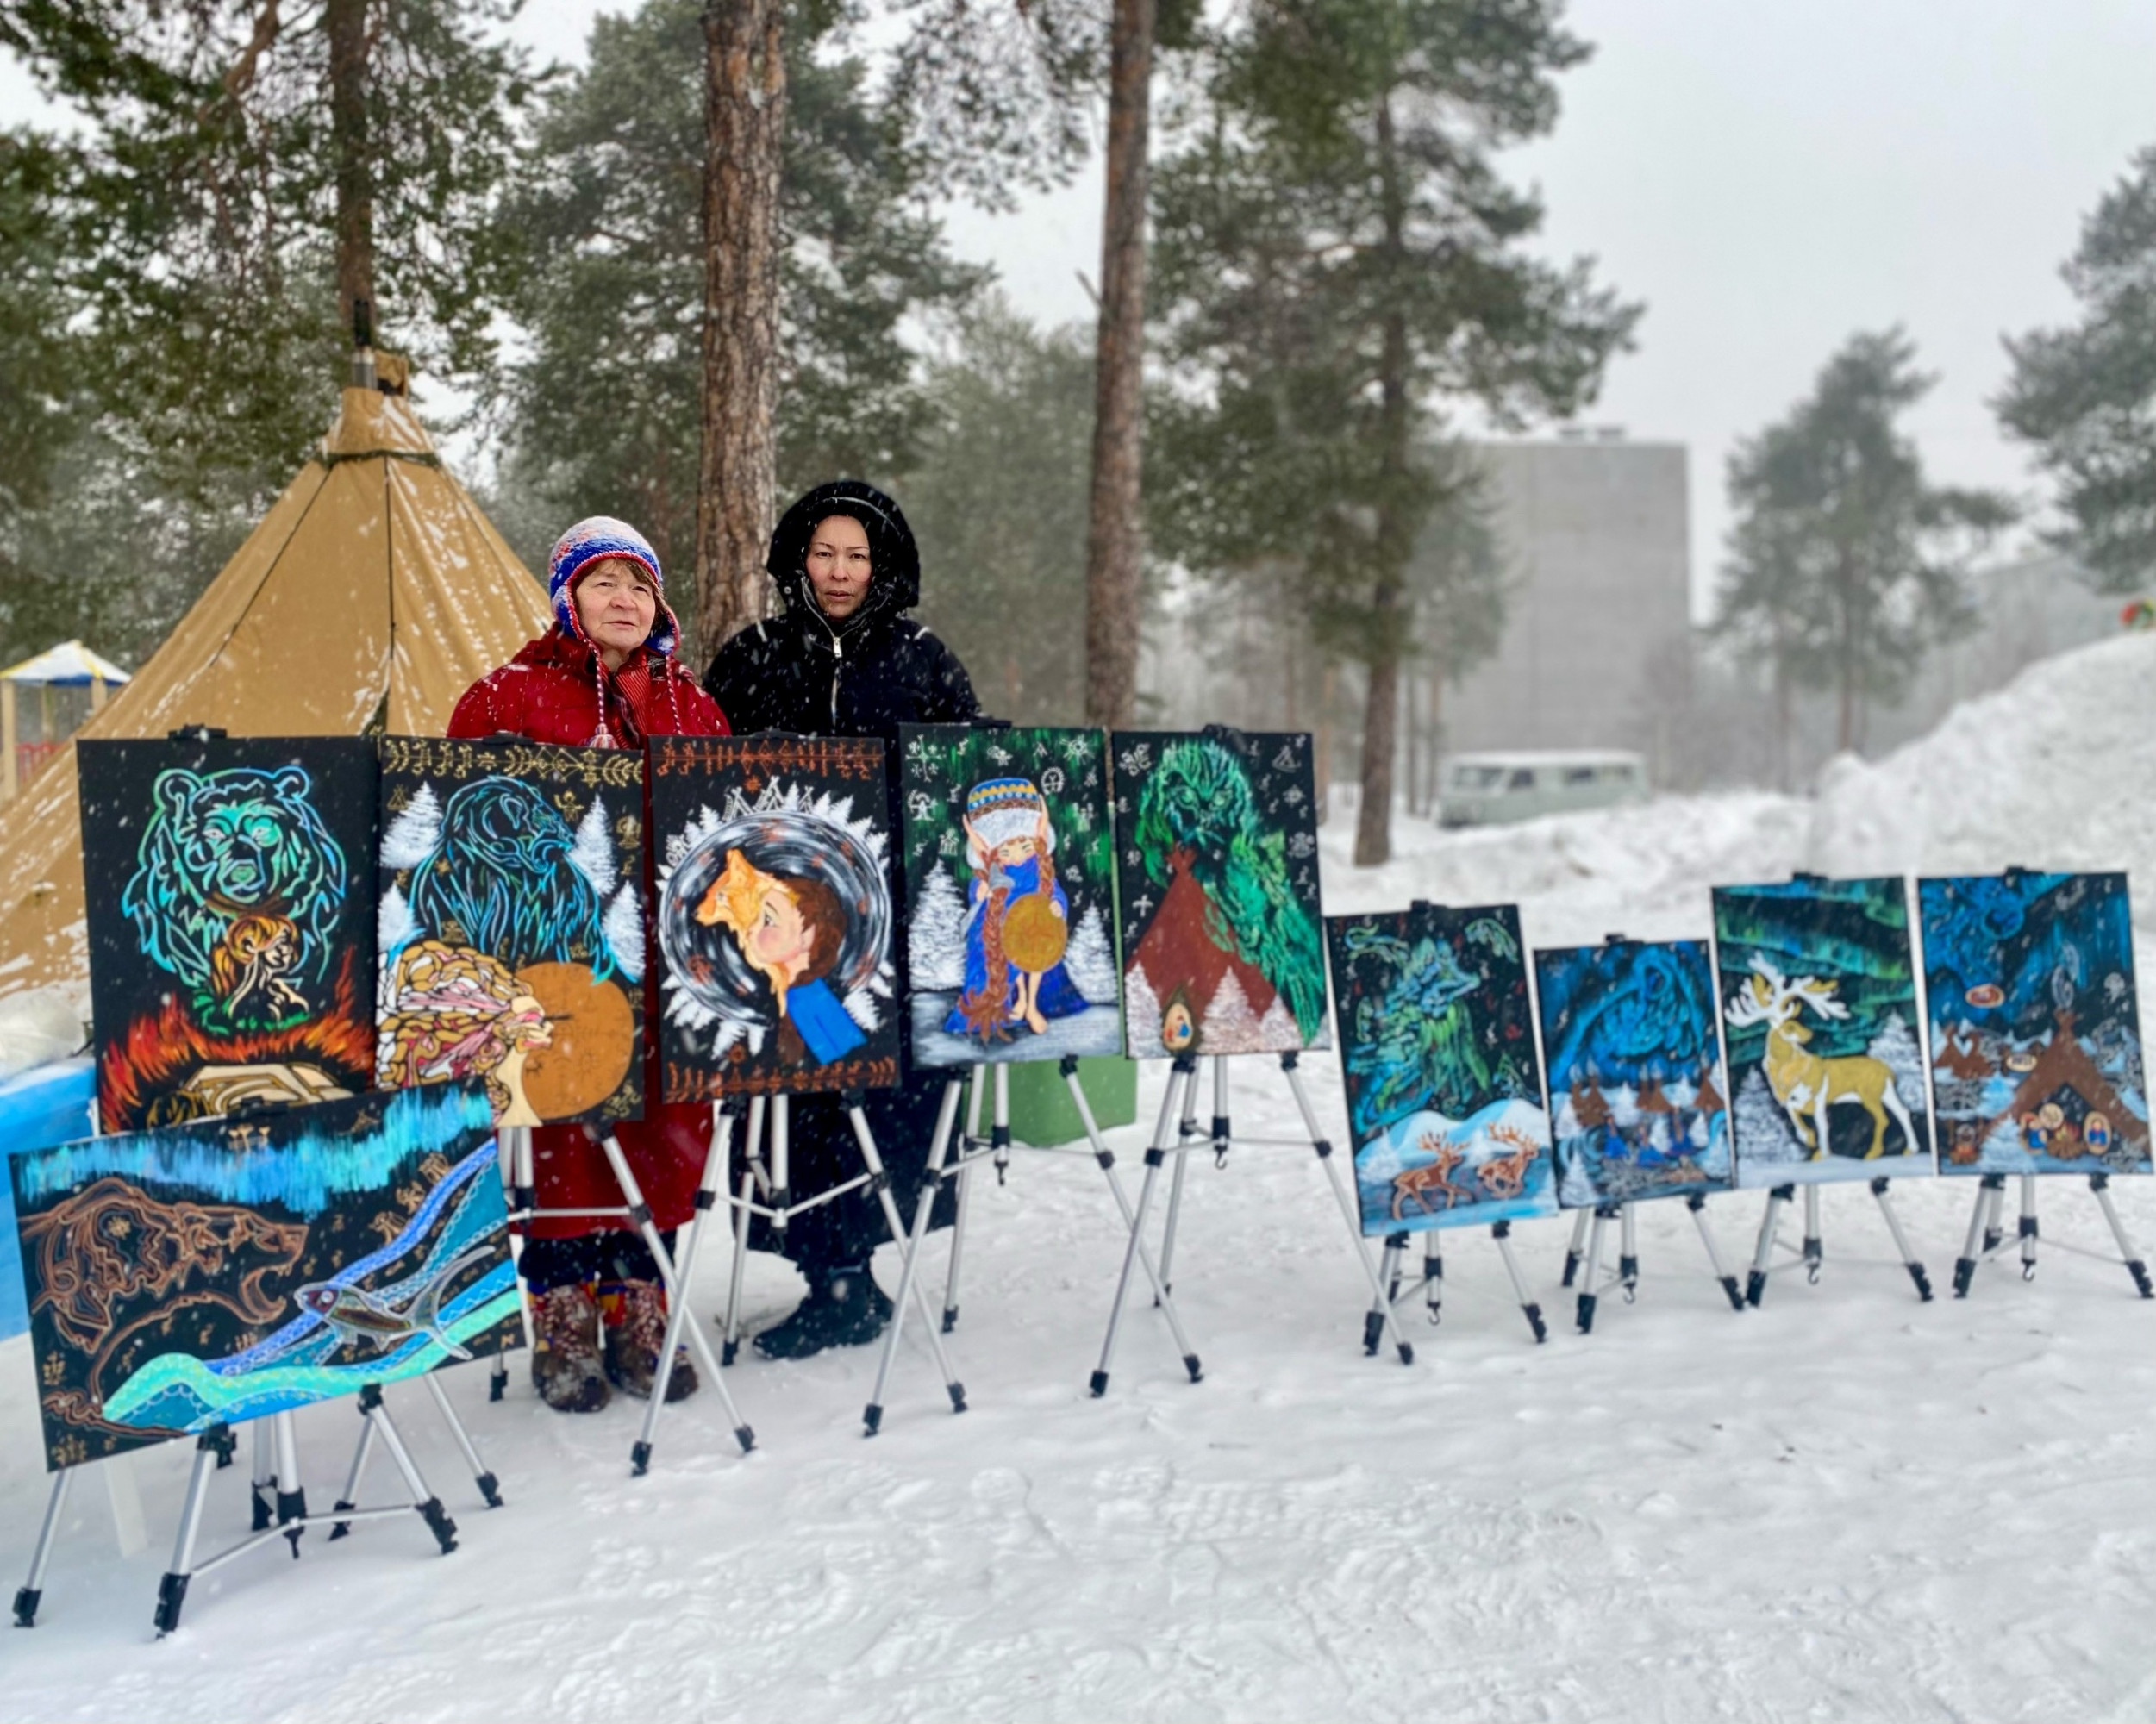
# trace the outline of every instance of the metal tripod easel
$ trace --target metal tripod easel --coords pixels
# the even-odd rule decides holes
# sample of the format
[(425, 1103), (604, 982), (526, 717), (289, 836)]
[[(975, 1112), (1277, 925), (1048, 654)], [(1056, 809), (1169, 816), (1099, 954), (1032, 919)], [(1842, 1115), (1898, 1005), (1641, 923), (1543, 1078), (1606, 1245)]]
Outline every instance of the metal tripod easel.
[[(1016, 1143), (1009, 1121), (1009, 1062), (982, 1063), (954, 1073), (947, 1082), (947, 1103), (952, 1105), (959, 1085), (967, 1095), (966, 1126), (953, 1156), (941, 1167), (941, 1177), (953, 1184), (955, 1212), (947, 1275), (942, 1328), (947, 1334), (955, 1327), (959, 1314), (959, 1292), (970, 1212), (969, 1186), (975, 1165), (984, 1159), (994, 1163), (1000, 1184), (1015, 1148), (1041, 1154), (1089, 1154), (1100, 1170), (1127, 1232), (1134, 1226), (1135, 1213), (1079, 1078), (1078, 1057), (1059, 1056), (1059, 1069), (1081, 1122), (1084, 1144), (1065, 1146)], [(1166, 1269), (1140, 1238), (1138, 1255), (1190, 1382), (1202, 1381), (1203, 1367), (1174, 1303), (1165, 1279)], [(896, 1335), (888, 1335), (885, 1343), (886, 1361), (896, 1347)], [(980, 1134), (984, 1106), (990, 1116), (989, 1136)], [(1196, 1129), (1186, 1115), (1183, 1135), (1187, 1139)], [(933, 1186), (923, 1192), (932, 1201)]]
[[(1804, 1186), (1804, 1231), (1800, 1246), (1792, 1246), (1778, 1233), (1781, 1209), (1795, 1198), (1794, 1184), (1778, 1185), (1770, 1191), (1746, 1289), (1747, 1302), (1755, 1308), (1761, 1303), (1769, 1275), (1779, 1269), (1803, 1265), (1808, 1282), (1816, 1284), (1823, 1264), (1823, 1240), (1821, 1229), (1820, 1185), (1814, 1184)], [(1891, 1197), (1890, 1177), (1872, 1178), (1868, 1184), (1903, 1265), (1923, 1302), (1934, 1297), (1927, 1271), (1911, 1248)], [(1772, 1257), (1778, 1246), (1793, 1259), (1777, 1265)]]
[(714, 1102), (712, 1128), (694, 1207), (678, 1253), (669, 1251), (616, 1136), (587, 1125), (585, 1129), (600, 1148), (625, 1200), (619, 1207), (541, 1209), (535, 1200), (530, 1129), (506, 1129), (512, 1169), (512, 1221), (555, 1217), (613, 1220), (624, 1222), (639, 1234), (659, 1272), (667, 1300), (668, 1321), (651, 1395), (631, 1457), (634, 1475), (647, 1471), (658, 1417), (672, 1377), (675, 1352), (684, 1338), (701, 1360), (724, 1409), (730, 1429), (744, 1454), (754, 1448), (754, 1433), (742, 1417), (719, 1372), (719, 1364), (699, 1326), (685, 1321), (690, 1278), (706, 1215), (724, 1178), (731, 1124), (725, 1102)]
[[(1584, 1265), (1586, 1271), (1577, 1302), (1576, 1323), (1580, 1334), (1591, 1333), (1599, 1295), (1614, 1286), (1621, 1289), (1626, 1303), (1634, 1302), (1640, 1270), (1634, 1202), (1602, 1203), (1577, 1210), (1561, 1279), (1563, 1287), (1572, 1288)], [(1746, 1309), (1745, 1296), (1735, 1276), (1727, 1270), (1704, 1215), (1707, 1194), (1697, 1191), (1686, 1195), (1684, 1203), (1694, 1220), (1715, 1278), (1735, 1312)], [(1618, 1265), (1614, 1277), (1605, 1278), (1602, 1272), (1604, 1229), (1612, 1220), (1620, 1225)]]
[[(929, 1346), (953, 1412), (966, 1411), (966, 1389), (952, 1367), (924, 1290), (913, 1276), (916, 1243), (903, 1220), (872, 1127), (866, 1117), (862, 1091), (841, 1091), (841, 1098), (862, 1161), (863, 1171), (804, 1202), (794, 1202), (790, 1184), (790, 1096), (784, 1093), (751, 1098), (739, 1194), (729, 1200), (734, 1213), (734, 1252), (724, 1327), (723, 1357), (728, 1363), (737, 1357), (751, 1216), (760, 1215), (782, 1234), (791, 1219), (865, 1186), (874, 1192), (891, 1239), (899, 1246), (903, 1265), (873, 1398), (865, 1416), (872, 1435), (880, 1421), (882, 1397), (893, 1347), (909, 1305), (916, 1307), (928, 1333)], [(923, 1202), (932, 1203), (955, 1114), (956, 1089), (947, 1084), (922, 1189)], [(919, 1226), (925, 1232), (925, 1208)]]
[(1371, 1343), (1372, 1324), (1365, 1324), (1365, 1350), (1374, 1354), (1389, 1331), (1402, 1365), (1413, 1363), (1414, 1351), (1397, 1325), (1385, 1284), (1364, 1237), (1356, 1201), (1334, 1159), (1334, 1146), (1323, 1133), (1303, 1080), (1297, 1053), (1280, 1053), (1278, 1062), (1308, 1135), (1303, 1138), (1272, 1139), (1239, 1137), (1234, 1133), (1228, 1109), (1228, 1083), (1225, 1056), (1213, 1056), (1213, 1112), (1209, 1133), (1196, 1127), (1197, 1057), (1185, 1053), (1174, 1059), (1153, 1140), (1145, 1153), (1146, 1172), (1131, 1219), (1128, 1240), (1097, 1366), (1089, 1385), (1096, 1397), (1105, 1394), (1134, 1268), (1144, 1259), (1145, 1227), (1163, 1165), (1174, 1159), (1156, 1284), (1163, 1299), (1172, 1286), (1172, 1252), (1179, 1219), (1186, 1158), (1195, 1151), (1209, 1150), (1222, 1165), (1233, 1146), (1288, 1146), (1310, 1149), (1324, 1169), (1372, 1295), (1372, 1317), (1379, 1344)]
[[(1953, 1287), (1956, 1298), (1966, 1298), (1978, 1264), (1990, 1259), (2003, 1246), (2003, 1211), (2006, 1174), (1983, 1175), (1974, 1200), (1965, 1248), (1954, 1268)], [(2102, 1261), (2120, 1263), (2128, 1271), (2141, 1298), (2156, 1298), (2156, 1290), (2145, 1261), (2127, 1233), (2109, 1190), (2109, 1173), (2101, 1171), (2088, 1175), (2089, 1187), (2103, 1213), (2121, 1255), (2116, 1259), (2054, 1240), (2053, 1248), (2077, 1252)], [(2040, 1232), (2037, 1211), (2037, 1175), (2018, 1174), (2020, 1205), (2016, 1237), (2023, 1280), (2033, 1280), (2036, 1271)]]

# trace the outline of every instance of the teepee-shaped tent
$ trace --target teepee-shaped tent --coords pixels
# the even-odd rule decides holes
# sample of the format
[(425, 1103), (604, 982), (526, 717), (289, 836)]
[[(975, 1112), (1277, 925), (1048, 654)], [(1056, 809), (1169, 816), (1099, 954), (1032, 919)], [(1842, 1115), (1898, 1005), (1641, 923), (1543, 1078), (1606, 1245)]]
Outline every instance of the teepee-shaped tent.
[[(322, 453), (303, 468), (160, 648), (77, 734), (87, 738), (155, 737), (187, 724), (222, 728), (235, 736), (351, 735), (377, 723), (391, 734), (440, 734), (460, 693), (547, 626), (546, 595), (440, 459), (403, 395), (348, 387)], [(39, 984), (82, 982), (87, 972), (76, 771), (73, 748), (0, 811), (0, 996)]]

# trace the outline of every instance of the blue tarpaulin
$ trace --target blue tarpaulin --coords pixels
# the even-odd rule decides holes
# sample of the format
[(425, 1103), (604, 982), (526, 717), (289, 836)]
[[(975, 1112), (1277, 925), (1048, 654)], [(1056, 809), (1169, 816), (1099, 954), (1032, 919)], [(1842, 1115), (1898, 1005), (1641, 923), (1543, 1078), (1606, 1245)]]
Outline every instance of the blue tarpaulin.
[[(0, 1084), (0, 1149), (7, 1152), (48, 1147), (91, 1134), (94, 1078), (92, 1062), (86, 1056), (38, 1067)], [(28, 1326), (11, 1183), (0, 1179), (0, 1340), (25, 1332)]]

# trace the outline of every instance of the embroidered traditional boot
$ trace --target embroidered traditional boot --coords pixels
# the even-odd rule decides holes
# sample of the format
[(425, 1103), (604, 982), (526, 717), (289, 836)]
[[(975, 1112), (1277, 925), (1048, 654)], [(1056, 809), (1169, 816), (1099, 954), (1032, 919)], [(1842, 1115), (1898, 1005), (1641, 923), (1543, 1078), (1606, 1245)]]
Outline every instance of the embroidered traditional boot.
[(599, 1352), (599, 1312), (591, 1292), (584, 1284), (572, 1283), (532, 1296), (531, 1306), (534, 1341), (532, 1365), (533, 1380), (543, 1402), (559, 1412), (595, 1412), (608, 1404), (611, 1395)]
[(809, 1271), (809, 1295), (787, 1320), (756, 1336), (753, 1346), (765, 1357), (776, 1359), (809, 1358), (829, 1346), (863, 1345), (878, 1338), (886, 1327), (893, 1309), (890, 1300), (875, 1284), (866, 1262)]
[[(659, 1350), (663, 1344), (668, 1309), (664, 1287), (656, 1283), (634, 1281), (611, 1284), (602, 1291), (605, 1317), (605, 1370), (608, 1379), (624, 1392), (638, 1398), (648, 1398), (657, 1375)], [(682, 1401), (697, 1391), (700, 1383), (684, 1347), (678, 1347), (667, 1383), (666, 1402)]]

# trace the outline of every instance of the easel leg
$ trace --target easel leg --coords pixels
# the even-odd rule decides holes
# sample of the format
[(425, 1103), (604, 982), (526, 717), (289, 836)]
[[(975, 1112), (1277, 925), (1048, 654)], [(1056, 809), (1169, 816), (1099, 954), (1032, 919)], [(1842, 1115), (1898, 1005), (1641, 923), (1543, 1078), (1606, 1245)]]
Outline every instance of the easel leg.
[(1598, 1205), (1593, 1212), (1587, 1250), (1584, 1263), (1584, 1279), (1576, 1303), (1576, 1327), (1582, 1334), (1591, 1333), (1598, 1301), (1605, 1226), (1614, 1212), (1610, 1205)]
[(1280, 1055), (1280, 1065), (1316, 1155), (1325, 1171), (1347, 1225), (1355, 1254), (1369, 1284), (1374, 1299), (1382, 1305), (1383, 1327), (1390, 1333), (1400, 1364), (1412, 1365), (1415, 1352), (1399, 1326), (1364, 1233), (1359, 1202), (1334, 1162), (1333, 1146), (1324, 1135), (1302, 1078), (1297, 1056), (1292, 1053)]
[(1997, 1250), (2003, 1241), (2003, 1217), (2004, 1176), (1993, 1176), (1986, 1181), (1987, 1209), (1983, 1246), (1984, 1254), (1987, 1256)]
[[(954, 1209), (941, 1327), (945, 1334), (954, 1331), (959, 1314), (959, 1294), (965, 1244), (970, 1220), (971, 1164), (966, 1151), (978, 1140), (984, 1081), (989, 1079), (989, 1067), (976, 1065), (969, 1090), (966, 1140), (962, 1145), (959, 1165), (953, 1173)], [(1007, 1067), (995, 1066), (992, 1081), (998, 1092), (998, 1113), (1007, 1134)], [(998, 1163), (999, 1178), (1003, 1164)]]
[(26, 1628), (34, 1627), (41, 1596), (43, 1580), (56, 1540), (75, 1469), (65, 1468), (55, 1474), (28, 1576), (14, 1599), (15, 1626)]
[(1194, 1082), (1194, 1061), (1185, 1055), (1174, 1061), (1153, 1140), (1145, 1153), (1146, 1170), (1131, 1221), (1128, 1243), (1098, 1364), (1090, 1381), (1090, 1392), (1096, 1398), (1105, 1395), (1133, 1269), (1142, 1250), (1145, 1224), (1152, 1202), (1161, 1166), (1178, 1122), (1178, 1109), (1190, 1084)]
[[(1059, 1067), (1096, 1158), (1127, 1229), (1135, 1223), (1131, 1204), (1115, 1173), (1114, 1155), (1103, 1140), (1089, 1101), (1077, 1078), (1078, 1065), (1075, 1056), (1064, 1056)], [(1178, 1314), (1152, 1256), (1140, 1240), (1140, 1259), (1153, 1290), (1156, 1306), (1162, 1311), (1192, 1384), (1202, 1380), (1202, 1365), (1183, 1327)]]
[(2038, 1233), (2036, 1178), (2032, 1175), (2022, 1175), (2020, 1179), (2020, 1210), (2017, 1230), (2023, 1280), (2033, 1281), (2036, 1271)]
[(729, 1271), (728, 1294), (723, 1327), (722, 1364), (731, 1366), (738, 1356), (752, 1204), (755, 1188), (753, 1171), (745, 1168), (741, 1180), (734, 1223), (734, 1252)]
[(272, 1450), (273, 1423), (266, 1418), (253, 1421), (249, 1426), (252, 1465), (251, 1483), (251, 1531), (261, 1532), (276, 1524), (276, 1464)]
[(2096, 1196), (2140, 1295), (2144, 1299), (2156, 1297), (2156, 1285), (2153, 1285), (2149, 1271), (2143, 1259), (2130, 1240), (2116, 1212), (2109, 1189), (2109, 1177), (2107, 1172), (2090, 1175), (2090, 1189)]
[(1686, 1207), (1692, 1215), (1715, 1278), (1724, 1291), (1734, 1310), (1740, 1312), (1745, 1309), (1744, 1295), (1734, 1276), (1726, 1271), (1715, 1240), (1703, 1215), (1707, 1197), (1703, 1193), (1693, 1192), (1686, 1200)]
[[(731, 1121), (722, 1103), (714, 1108), (711, 1137), (684, 1238), (678, 1235), (678, 1251), (673, 1265), (672, 1290), (653, 1377), (637, 1440), (632, 1446), (633, 1476), (642, 1476), (647, 1470), (658, 1419), (667, 1397), (684, 1331), (695, 1329), (690, 1290), (706, 1226), (726, 1177), (729, 1159)], [(745, 1453), (753, 1447), (753, 1434), (741, 1417), (724, 1384), (715, 1379), (714, 1385)]]
[(198, 1438), (175, 1546), (172, 1568), (160, 1578), (154, 1625), (159, 1639), (177, 1630), (192, 1570), (209, 1477), (218, 1464), (215, 1427)]
[[(1159, 1262), (1163, 1287), (1172, 1290), (1172, 1262), (1178, 1237), (1190, 1143), (1199, 1134), (1197, 1121), (1197, 1080), (1194, 1073), (1185, 1086), (1178, 1127), (1178, 1144), (1184, 1152), (1174, 1156), (1170, 1178), (1170, 1187)], [(1224, 1061), (1216, 1057), (1212, 1061), (1217, 1096), (1224, 1087)]]
[(1635, 1302), (1639, 1272), (1635, 1206), (1626, 1202), (1620, 1209), (1620, 1279), (1626, 1303)]
[[(372, 1420), (366, 1416), (367, 1409), (363, 1402), (358, 1409), (362, 1418), (360, 1434), (356, 1443), (344, 1489), (333, 1506), (333, 1512), (347, 1513), (357, 1508), (362, 1479), (376, 1435), (376, 1427)], [(352, 1529), (350, 1521), (337, 1521), (328, 1535), (328, 1541), (337, 1541), (347, 1536)]]
[(1378, 1278), (1382, 1291), (1365, 1316), (1363, 1340), (1365, 1355), (1376, 1356), (1383, 1341), (1384, 1309), (1392, 1306), (1398, 1297), (1401, 1265), (1409, 1244), (1409, 1234), (1397, 1232), (1386, 1237), (1379, 1264)]
[[(700, 1326), (691, 1321), (675, 1322), (675, 1313), (686, 1306), (690, 1290), (658, 1232), (653, 1216), (616, 1138), (609, 1132), (599, 1142), (626, 1199), (631, 1220), (659, 1270), (669, 1303), (670, 1329), (675, 1331), (677, 1340), (684, 1339), (705, 1369), (744, 1453), (753, 1447), (753, 1434), (739, 1414)], [(710, 1178), (714, 1165), (724, 1167), (723, 1144), (715, 1144), (708, 1156), (704, 1177)], [(692, 1246), (706, 1209), (700, 1207), (692, 1214), (691, 1240)], [(784, 1117), (783, 1108), (777, 1109), (775, 1129), (783, 1141)], [(663, 1360), (672, 1360), (671, 1346), (663, 1353)], [(654, 1395), (654, 1402), (664, 1400), (662, 1390)]]
[[(519, 1208), (519, 1164), (516, 1141), (522, 1134), (523, 1127), (501, 1127), (497, 1134), (508, 1209), (513, 1213)], [(497, 1353), (490, 1371), (489, 1397), (491, 1402), (501, 1402), (506, 1394), (509, 1376), (506, 1353)], [(527, 1346), (530, 1346), (531, 1335), (526, 1333)], [(524, 1319), (520, 1309), (520, 1322)]]
[(457, 1547), (457, 1528), (438, 1498), (428, 1487), (396, 1427), (378, 1386), (369, 1384), (360, 1391), (360, 1409), (375, 1430), (403, 1479), (412, 1499), (412, 1504), (436, 1540), (443, 1555), (452, 1553)]
[(920, 1252), (927, 1235), (957, 1111), (961, 1078), (947, 1081), (910, 1233), (903, 1226), (882, 1163), (858, 1097), (849, 1098), (847, 1112), (889, 1228), (902, 1253), (901, 1277), (870, 1401), (863, 1415), (867, 1435), (877, 1434), (884, 1409), (884, 1397), (910, 1302), (919, 1302), (928, 1345), (956, 1413), (966, 1411), (965, 1392), (944, 1352), (934, 1315), (916, 1276)]
[(1423, 1278), (1428, 1323), (1434, 1327), (1440, 1324), (1444, 1284), (1443, 1233), (1437, 1229), (1429, 1229), (1423, 1234)]
[(1491, 1226), (1491, 1237), (1497, 1245), (1520, 1305), (1538, 1345), (1547, 1341), (1547, 1327), (1538, 1302), (1533, 1297), (1519, 1264), (1510, 1240), (1511, 1221), (1499, 1221)]
[(277, 1469), (277, 1521), (279, 1526), (291, 1525), (288, 1536), (296, 1560), (308, 1513), (304, 1488), (299, 1467), (295, 1415), (289, 1411), (272, 1415), (272, 1425)]
[(1583, 1208), (1576, 1211), (1570, 1240), (1565, 1260), (1560, 1285), (1568, 1289), (1574, 1285), (1576, 1275), (1583, 1259), (1584, 1244), (1593, 1214), (1590, 1209)]
[(1984, 1248), (1982, 1242), (1987, 1213), (1990, 1203), (1993, 1188), (2003, 1182), (2003, 1175), (1983, 1175), (1973, 1196), (1963, 1255), (1956, 1260), (1953, 1278), (1954, 1297), (1966, 1299)]
[(1926, 1270), (1912, 1251), (1892, 1201), (1890, 1178), (1882, 1177), (1872, 1180), (1870, 1188), (1878, 1204), (1897, 1249), (1922, 1302), (1930, 1302), (1934, 1296)]
[(1802, 1246), (1803, 1257), (1809, 1284), (1816, 1284), (1823, 1265), (1823, 1237), (1820, 1221), (1821, 1210), (1820, 1187), (1809, 1184), (1804, 1189), (1804, 1233)]
[(1755, 1309), (1761, 1303), (1772, 1262), (1779, 1217), (1783, 1206), (1794, 1197), (1794, 1185), (1784, 1185), (1771, 1189), (1746, 1290), (1747, 1302)]
[(491, 1509), (503, 1505), (497, 1477), (485, 1465), (469, 1433), (453, 1406), (437, 1373), (429, 1371), (422, 1379), (471, 1471), (485, 1506)]

